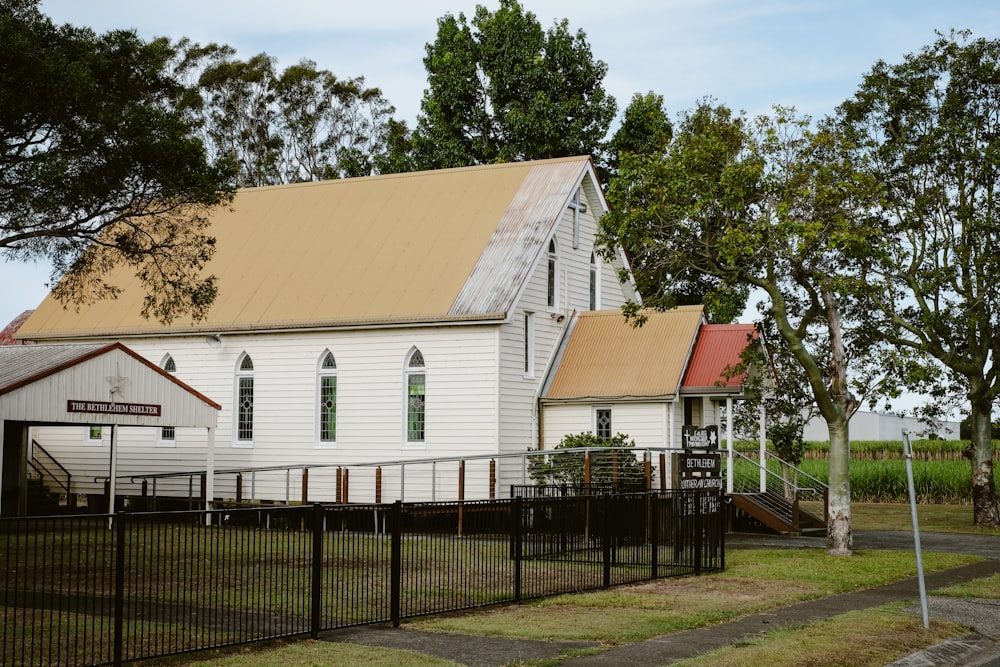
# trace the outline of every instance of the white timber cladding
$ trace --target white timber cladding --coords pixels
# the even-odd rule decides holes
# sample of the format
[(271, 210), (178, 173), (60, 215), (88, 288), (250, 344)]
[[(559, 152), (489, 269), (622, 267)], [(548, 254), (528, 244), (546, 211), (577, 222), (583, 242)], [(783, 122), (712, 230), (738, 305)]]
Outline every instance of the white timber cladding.
[[(672, 403), (661, 402), (630, 402), (620, 403), (602, 402), (599, 407), (612, 410), (613, 432), (626, 434), (634, 442), (637, 449), (670, 448), (669, 433), (671, 426), (669, 415)], [(567, 434), (594, 433), (594, 404), (554, 404), (545, 406), (543, 439), (546, 451), (555, 448)], [(653, 485), (657, 488), (660, 482), (660, 451), (654, 451), (650, 453), (653, 470)], [(671, 452), (666, 452), (663, 475), (669, 487), (671, 477)], [(680, 429), (678, 425), (676, 443), (680, 444)]]
[[(669, 403), (659, 402), (629, 402), (623, 403), (601, 402), (598, 407), (612, 410), (613, 433), (623, 433), (633, 440), (638, 448), (658, 448), (669, 447), (668, 418)], [(545, 450), (554, 449), (566, 435), (594, 432), (594, 404), (552, 404), (545, 407), (543, 437)]]
[[(222, 403), (215, 443), (215, 468), (220, 469), (297, 465), (336, 465), (488, 454), (498, 452), (497, 351), (496, 325), (324, 332), (223, 335), (221, 347), (211, 347), (202, 336), (168, 337), (131, 340), (131, 348), (157, 364), (168, 352), (176, 362), (176, 377)], [(119, 460), (121, 474), (154, 474), (203, 468), (205, 432), (177, 427), (174, 448), (157, 448), (158, 429), (120, 429), (123, 456)], [(426, 442), (418, 451), (404, 447), (403, 381), (408, 352), (419, 347), (426, 365)], [(337, 365), (337, 448), (323, 447), (316, 436), (317, 366), (326, 349), (334, 353)], [(254, 361), (254, 435), (252, 448), (232, 446), (234, 374), (237, 360), (246, 352)], [(82, 429), (37, 428), (36, 437), (58, 459), (74, 463), (84, 448)], [(285, 472), (256, 475), (256, 497), (282, 500), (286, 493)], [(326, 483), (320, 470), (310, 471), (310, 498), (321, 499), (333, 490), (333, 476)], [(232, 497), (234, 479), (216, 476), (216, 496)], [(86, 448), (87, 462), (107, 457), (107, 446)], [(300, 499), (300, 470), (290, 475), (291, 499)], [(398, 492), (386, 478), (386, 499), (394, 499)], [(408, 489), (421, 478), (416, 473), (405, 481)], [(200, 448), (200, 456), (186, 456), (187, 447)], [(249, 497), (249, 479), (244, 479), (244, 497)]]
[[(588, 310), (590, 301), (590, 259), (597, 230), (595, 213), (601, 210), (592, 199), (589, 179), (585, 179), (581, 198), (587, 205), (587, 211), (580, 215), (580, 244), (573, 249), (573, 210), (568, 207), (564, 210), (555, 231), (556, 244), (559, 252), (557, 282), (559, 299), (555, 307), (547, 307), (548, 262), (547, 243), (529, 279), (509, 324), (502, 325), (500, 335), (500, 441), (503, 452), (521, 452), (536, 444), (535, 406), (538, 389), (548, 370), (557, 346), (561, 340), (572, 313)], [(603, 265), (601, 301), (605, 308), (617, 308), (625, 302), (625, 293), (611, 265)], [(526, 378), (524, 372), (524, 315), (534, 313), (534, 377)]]

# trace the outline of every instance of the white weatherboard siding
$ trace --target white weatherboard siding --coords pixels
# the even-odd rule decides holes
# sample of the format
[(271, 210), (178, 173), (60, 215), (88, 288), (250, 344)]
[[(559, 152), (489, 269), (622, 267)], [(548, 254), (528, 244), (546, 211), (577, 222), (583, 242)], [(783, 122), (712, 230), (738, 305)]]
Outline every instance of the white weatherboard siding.
[(612, 429), (614, 433), (623, 433), (633, 440), (638, 448), (660, 448), (669, 447), (667, 413), (669, 404), (660, 402), (637, 402), (619, 403), (598, 401), (593, 404), (550, 404), (545, 407), (544, 422), (544, 446), (546, 450), (554, 449), (566, 435), (594, 432), (594, 406), (612, 409)]
[[(545, 449), (550, 450), (556, 447), (566, 435), (594, 432), (594, 406), (612, 409), (612, 431), (625, 434), (634, 441), (637, 449), (669, 447), (667, 413), (671, 404), (662, 402), (597, 403), (593, 404), (554, 404), (545, 406), (543, 435)], [(659, 485), (659, 452), (653, 451), (652, 458), (654, 487)], [(670, 480), (670, 453), (666, 458), (666, 480)]]
[[(132, 349), (158, 365), (168, 352), (175, 360), (177, 377), (223, 404), (216, 436), (215, 464), (217, 469), (294, 465), (340, 465), (495, 453), (497, 449), (497, 354), (495, 325), (302, 333), (223, 335), (222, 347), (212, 348), (202, 336), (131, 340)], [(176, 447), (162, 447), (155, 429), (123, 429), (120, 436), (124, 452), (137, 454), (121, 461), (122, 469), (150, 474), (203, 468), (205, 435), (194, 430), (177, 428)], [(408, 353), (414, 347), (419, 348), (426, 362), (426, 443), (416, 446), (405, 444), (403, 372)], [(334, 447), (319, 445), (317, 433), (317, 372), (322, 354), (328, 349), (334, 354), (337, 367), (337, 441)], [(254, 366), (254, 436), (252, 448), (233, 441), (232, 426), (236, 363), (243, 351), (251, 356)], [(75, 464), (74, 456), (89, 461), (88, 470), (95, 470), (99, 447), (84, 449), (82, 429), (38, 428), (36, 438), (59, 460)], [(285, 499), (287, 478), (283, 472), (257, 474), (255, 494), (257, 498)], [(313, 469), (310, 473), (310, 498), (321, 499), (334, 485), (321, 479), (334, 474)], [(290, 499), (301, 498), (301, 471), (292, 472), (288, 481)], [(217, 496), (234, 496), (233, 481), (219, 477)], [(394, 499), (399, 493), (384, 476), (385, 500)], [(406, 482), (418, 494), (420, 475), (416, 471)], [(250, 478), (244, 477), (244, 496), (249, 497)], [(350, 488), (361, 490), (361, 481), (350, 480)], [(200, 456), (190, 457), (188, 448), (200, 449)], [(428, 496), (431, 473), (426, 474)]]
[[(580, 230), (578, 247), (574, 248), (574, 213), (572, 209), (565, 209), (555, 233), (557, 252), (556, 304), (552, 308), (547, 305), (548, 271), (548, 252), (542, 252), (511, 320), (500, 328), (500, 446), (503, 454), (523, 452), (537, 445), (537, 394), (547, 372), (573, 312), (589, 310), (590, 300), (590, 257), (595, 252), (594, 241), (597, 229), (595, 197), (585, 186), (582, 198), (587, 205), (587, 211), (579, 215)], [(602, 279), (598, 282), (602, 292), (600, 301), (603, 307), (616, 308), (625, 302), (624, 290), (618, 280), (613, 265), (601, 263)], [(524, 316), (533, 312), (534, 324), (534, 376), (524, 377)], [(498, 474), (498, 485), (505, 496), (511, 484), (522, 484), (523, 476), (520, 462), (505, 460)]]

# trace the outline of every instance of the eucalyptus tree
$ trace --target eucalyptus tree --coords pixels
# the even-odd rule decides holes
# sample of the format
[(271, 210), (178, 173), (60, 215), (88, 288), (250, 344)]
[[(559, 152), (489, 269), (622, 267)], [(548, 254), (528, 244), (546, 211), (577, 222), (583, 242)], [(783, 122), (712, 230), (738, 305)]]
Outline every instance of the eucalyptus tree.
[(429, 76), (413, 138), (415, 167), (423, 169), (589, 154), (597, 156), (616, 112), (616, 102), (602, 87), (608, 65), (594, 58), (583, 30), (571, 33), (565, 19), (545, 31), (534, 14), (526, 11), (516, 0), (501, 0), (499, 9), (492, 12), (479, 4), (472, 19), (448, 14), (439, 19), (435, 41), (427, 45), (424, 64)]
[(148, 293), (141, 314), (167, 322), (186, 313), (200, 319), (216, 295), (215, 279), (200, 272), (213, 254), (214, 242), (207, 231), (209, 209), (231, 200), (233, 171), (227, 161), (211, 162), (190, 118), (177, 109), (189, 91), (172, 76), (173, 49), (163, 40), (145, 42), (131, 31), (112, 31), (102, 34), (69, 25), (58, 26), (39, 11), (37, 0), (5, 0), (0, 7), (0, 38), (4, 51), (0, 69), (0, 250), (5, 258), (19, 260), (50, 259), (58, 282), (52, 293), (65, 303), (82, 304), (119, 293), (104, 277), (113, 266), (123, 264), (134, 269)]
[[(858, 285), (856, 258), (865, 254), (875, 230), (867, 225), (869, 182), (858, 178), (839, 149), (836, 132), (809, 131), (809, 119), (796, 117), (793, 110), (776, 108), (774, 116), (750, 119), (705, 101), (681, 118), (670, 145), (661, 157), (626, 156), (608, 194), (611, 211), (602, 221), (602, 242), (605, 248), (627, 243), (645, 248), (644, 260), (633, 266), (646, 307), (671, 308), (694, 280), (719, 290), (749, 287), (760, 291), (778, 332), (808, 383), (818, 411), (827, 420), (830, 442), (830, 492), (827, 543), (831, 554), (852, 554), (849, 473), (849, 420), (859, 405), (848, 375), (849, 365), (865, 358), (848, 324), (853, 320), (853, 294)], [(637, 304), (626, 304), (626, 316), (641, 317)]]
[(864, 78), (856, 94), (838, 109), (839, 120), (853, 138), (857, 160), (882, 187), (878, 249), (872, 259), (868, 277), (870, 330), (899, 348), (930, 359), (930, 363), (903, 366), (903, 385), (930, 379), (940, 382), (937, 389), (946, 400), (950, 385), (964, 396), (971, 420), (970, 460), (975, 525), (1000, 526), (993, 467), (992, 416), (1000, 385), (997, 356), (1000, 351), (1000, 179), (1000, 40), (972, 39), (968, 32), (953, 32), (894, 65), (879, 61)]
[(177, 76), (195, 80), (199, 94), (186, 97), (184, 109), (199, 123), (200, 134), (216, 157), (230, 159), (239, 166), (238, 185), (253, 186), (378, 174), (380, 166), (393, 164), (386, 156), (393, 134), (393, 107), (378, 89), (366, 86), (364, 77), (342, 79), (327, 70), (319, 70), (315, 62), (305, 59), (279, 72), (275, 58), (263, 53), (241, 61), (231, 47), (214, 44), (202, 46), (183, 40), (178, 43)]

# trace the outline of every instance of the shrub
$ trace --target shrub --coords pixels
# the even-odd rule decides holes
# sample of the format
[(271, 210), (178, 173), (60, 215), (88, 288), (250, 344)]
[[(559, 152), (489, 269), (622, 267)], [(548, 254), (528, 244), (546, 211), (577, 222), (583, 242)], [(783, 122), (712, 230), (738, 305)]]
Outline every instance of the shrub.
[[(590, 481), (591, 485), (608, 486), (615, 485), (617, 489), (641, 488), (644, 484), (644, 466), (631, 450), (635, 448), (635, 442), (625, 434), (617, 434), (611, 438), (602, 438), (592, 433), (568, 434), (548, 455), (532, 457), (528, 465), (529, 476), (538, 484), (559, 485), (583, 488), (585, 479), (585, 457), (588, 449), (591, 461), (591, 474)], [(560, 452), (555, 450), (580, 450)]]

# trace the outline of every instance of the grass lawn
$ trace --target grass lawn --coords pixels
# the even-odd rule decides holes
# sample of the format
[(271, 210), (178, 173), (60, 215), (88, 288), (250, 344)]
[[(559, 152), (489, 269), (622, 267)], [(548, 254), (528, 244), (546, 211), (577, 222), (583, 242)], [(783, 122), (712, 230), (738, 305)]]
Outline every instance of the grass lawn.
[[(971, 505), (938, 505), (918, 504), (917, 509), (918, 523), (921, 533), (928, 532), (959, 533), (1000, 536), (1000, 530), (973, 527), (973, 510)], [(852, 527), (856, 530), (893, 530), (912, 531), (911, 507), (907, 504), (873, 503), (851, 503)]]
[[(427, 618), (405, 624), (415, 629), (512, 638), (589, 640), (612, 646), (718, 622), (804, 600), (870, 587), (915, 575), (915, 562), (911, 552), (860, 551), (852, 558), (829, 557), (823, 549), (728, 551), (726, 572), (697, 577), (672, 578), (596, 592), (550, 598), (518, 606), (506, 606), (471, 613)], [(687, 667), (755, 666), (763, 664), (790, 667), (845, 664), (876, 667), (965, 631), (961, 626), (935, 621), (929, 630), (923, 629), (919, 617), (906, 613), (899, 604), (844, 614), (809, 626), (775, 631), (738, 646), (727, 647), (681, 664)], [(345, 664), (398, 667), (454, 664), (446, 661), (406, 652), (321, 642), (302, 642), (277, 648), (246, 650), (232, 656), (196, 661), (175, 659), (157, 664), (250, 667), (269, 665), (328, 667)], [(971, 506), (922, 506), (918, 515), (923, 532), (956, 532), (1000, 536), (1000, 532), (971, 528)], [(910, 513), (907, 505), (852, 505), (855, 529), (910, 530)], [(937, 591), (933, 594), (1000, 598), (1000, 576)], [(979, 560), (975, 557), (924, 553), (924, 568), (928, 572)], [(530, 667), (557, 667), (558, 661), (511, 662)]]

